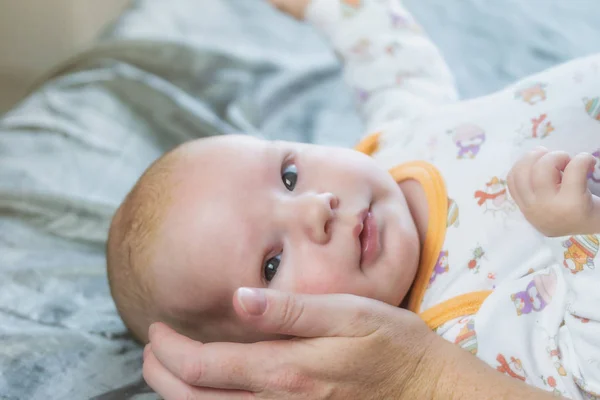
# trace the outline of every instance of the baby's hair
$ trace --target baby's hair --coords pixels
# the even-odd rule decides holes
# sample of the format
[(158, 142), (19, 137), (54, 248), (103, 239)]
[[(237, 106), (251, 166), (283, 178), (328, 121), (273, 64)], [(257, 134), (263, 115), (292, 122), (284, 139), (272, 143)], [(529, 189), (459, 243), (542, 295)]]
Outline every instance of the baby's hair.
[[(187, 187), (185, 183), (196, 171), (200, 174), (210, 169), (211, 165), (203, 164), (203, 157), (218, 148), (211, 145), (223, 143), (224, 136), (188, 142), (178, 147), (157, 160), (146, 170), (126, 197), (114, 216), (110, 227), (107, 245), (107, 270), (111, 294), (123, 322), (136, 339), (143, 343), (148, 342), (148, 329), (150, 324), (158, 321), (163, 322), (183, 335), (205, 343), (218, 340), (233, 341), (247, 341), (248, 331), (240, 327), (230, 304), (221, 302), (205, 307), (192, 307), (188, 309), (179, 305), (170, 305), (161, 294), (161, 282), (154, 278), (159, 270), (163, 273), (168, 266), (160, 262), (172, 262), (163, 253), (170, 250), (161, 244), (165, 237), (163, 233), (168, 227), (167, 219), (177, 196)], [(208, 200), (213, 202), (212, 190), (208, 185), (203, 192)], [(203, 299), (205, 294), (200, 287), (196, 296), (197, 300)], [(195, 260), (197, 267), (204, 262), (201, 256)], [(220, 158), (206, 157), (220, 163)], [(194, 185), (200, 185), (200, 178)]]
[(146, 271), (153, 258), (153, 246), (169, 205), (172, 200), (171, 195), (174, 183), (172, 174), (180, 156), (176, 148), (155, 161), (144, 173), (126, 197), (114, 216), (110, 227), (106, 253), (108, 277), (111, 293), (122, 320), (138, 341), (147, 342), (147, 328), (157, 317), (152, 298), (152, 287), (151, 274)]

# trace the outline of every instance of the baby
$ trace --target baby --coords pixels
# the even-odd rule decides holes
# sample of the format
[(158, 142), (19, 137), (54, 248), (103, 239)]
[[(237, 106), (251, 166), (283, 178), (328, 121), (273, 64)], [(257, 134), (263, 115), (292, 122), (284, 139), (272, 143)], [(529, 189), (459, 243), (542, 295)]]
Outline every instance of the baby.
[(529, 78), (496, 94), (458, 103), (451, 76), (440, 54), (398, 0), (279, 0), (276, 5), (295, 16), (308, 18), (331, 42), (344, 61), (346, 81), (354, 88), (370, 134), (353, 150), (287, 142), (271, 142), (245, 136), (225, 136), (188, 142), (156, 161), (139, 180), (116, 213), (111, 226), (107, 254), (111, 291), (124, 322), (139, 340), (146, 342), (149, 323), (162, 321), (196, 340), (249, 342), (273, 338), (251, 330), (238, 321), (232, 307), (232, 295), (238, 287), (267, 287), (300, 293), (350, 293), (373, 298), (417, 312), (433, 330), (515, 379), (573, 398), (594, 398), (600, 391), (600, 328), (599, 262), (600, 202), (594, 167), (600, 144), (600, 57), (589, 57)]
[[(149, 322), (163, 320), (204, 341), (224, 340), (245, 341), (265, 339), (250, 332), (236, 319), (231, 304), (232, 294), (240, 286), (269, 287), (287, 291), (310, 293), (352, 293), (399, 305), (410, 287), (416, 271), (420, 252), (419, 227), (423, 234), (427, 220), (426, 204), (419, 196), (408, 203), (394, 180), (369, 157), (353, 150), (287, 142), (272, 142), (245, 136), (232, 135), (198, 140), (185, 144), (157, 162), (140, 180), (119, 210), (114, 220), (109, 249), (109, 271), (115, 299), (128, 326), (144, 341)], [(415, 225), (411, 212), (420, 217)]]

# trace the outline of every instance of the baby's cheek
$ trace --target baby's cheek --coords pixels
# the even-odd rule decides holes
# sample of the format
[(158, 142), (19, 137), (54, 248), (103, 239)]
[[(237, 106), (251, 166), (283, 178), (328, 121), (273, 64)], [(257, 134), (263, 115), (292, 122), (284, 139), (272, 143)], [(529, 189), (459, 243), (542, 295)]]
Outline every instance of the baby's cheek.
[(310, 277), (304, 276), (297, 282), (295, 290), (297, 293), (314, 294), (321, 294), (342, 293), (362, 295), (360, 286), (359, 281), (356, 276), (353, 276), (339, 272), (329, 272)]

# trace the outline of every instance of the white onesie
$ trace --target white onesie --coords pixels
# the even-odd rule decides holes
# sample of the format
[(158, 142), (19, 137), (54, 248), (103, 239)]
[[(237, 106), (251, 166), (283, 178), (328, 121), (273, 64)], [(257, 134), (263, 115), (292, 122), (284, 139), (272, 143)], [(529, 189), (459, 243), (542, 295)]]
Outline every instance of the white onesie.
[[(313, 0), (306, 16), (329, 40), (344, 62), (347, 82), (355, 91), (358, 105), (370, 132), (377, 132), (374, 157), (385, 169), (413, 160), (426, 160), (439, 170), (445, 184), (445, 209), (443, 234), (417, 308), (419, 312), (443, 310), (447, 317), (434, 325), (438, 334), (471, 352), (501, 372), (546, 390), (574, 399), (600, 398), (600, 235), (584, 235), (551, 239), (543, 236), (527, 223), (508, 192), (505, 177), (517, 159), (540, 144), (552, 150), (564, 150), (573, 155), (582, 152), (593, 153), (599, 160), (596, 170), (588, 176), (592, 193), (600, 193), (600, 54), (580, 59), (528, 78), (497, 93), (467, 101), (458, 101), (452, 77), (440, 53), (398, 0)], [(472, 308), (474, 299), (482, 300)]]

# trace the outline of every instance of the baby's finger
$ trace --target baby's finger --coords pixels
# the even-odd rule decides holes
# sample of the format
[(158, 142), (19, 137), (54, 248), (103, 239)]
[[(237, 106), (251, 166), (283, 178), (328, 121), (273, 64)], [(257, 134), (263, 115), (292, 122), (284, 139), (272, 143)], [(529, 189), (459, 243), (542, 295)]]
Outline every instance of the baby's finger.
[(518, 161), (515, 164), (509, 175), (509, 179), (510, 191), (512, 196), (520, 207), (535, 200), (534, 194), (532, 188), (531, 176), (533, 165), (549, 151), (545, 147), (539, 147), (529, 152)]
[(513, 167), (507, 176), (507, 184), (509, 192), (511, 196), (520, 208), (521, 206), (522, 208), (522, 199), (518, 189), (517, 188), (516, 180), (516, 176), (519, 172)]
[(589, 171), (595, 165), (596, 159), (591, 154), (585, 153), (580, 153), (574, 157), (566, 167), (564, 171), (561, 188), (561, 192), (569, 195), (573, 194), (576, 195), (585, 194), (588, 189), (588, 183), (587, 179)]
[(533, 188), (537, 196), (549, 196), (554, 195), (558, 192), (562, 178), (562, 172), (570, 161), (570, 157), (568, 153), (560, 151), (556, 151), (547, 153), (540, 157), (533, 167), (531, 179)]
[(549, 150), (542, 146), (540, 146), (526, 153), (516, 164), (521, 166), (521, 168), (530, 170), (533, 165), (543, 156), (549, 152)]

